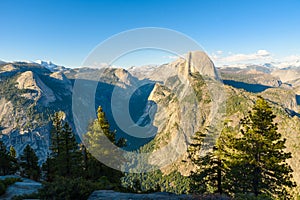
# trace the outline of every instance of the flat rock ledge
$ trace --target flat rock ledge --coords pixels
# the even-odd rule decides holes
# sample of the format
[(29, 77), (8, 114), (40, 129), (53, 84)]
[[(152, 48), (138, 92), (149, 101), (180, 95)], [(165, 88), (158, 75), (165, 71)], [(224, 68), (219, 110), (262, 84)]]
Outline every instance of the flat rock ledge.
[(42, 184), (29, 179), (23, 178), (22, 178), (18, 176), (8, 175), (10, 176), (0, 176), (0, 179), (3, 180), (6, 178), (14, 177), (15, 178), (21, 178), (23, 182), (17, 182), (7, 188), (6, 193), (0, 197), (1, 200), (9, 200), (13, 197), (17, 195), (31, 194), (37, 192), (42, 186)]
[(112, 190), (97, 190), (99, 191), (94, 191), (91, 195), (88, 200), (135, 200), (144, 200), (142, 199), (149, 200), (154, 200), (158, 199), (162, 200), (166, 199), (171, 200), (178, 200), (193, 199), (191, 195), (177, 195), (172, 193), (162, 192), (153, 193), (147, 194), (142, 194), (126, 193), (116, 192)]

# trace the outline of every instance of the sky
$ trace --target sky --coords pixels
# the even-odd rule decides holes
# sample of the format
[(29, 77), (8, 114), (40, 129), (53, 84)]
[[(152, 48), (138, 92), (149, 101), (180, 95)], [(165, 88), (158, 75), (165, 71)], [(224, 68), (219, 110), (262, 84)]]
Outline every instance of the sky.
[[(113, 0), (109, 1), (81, 0), (1, 0), (0, 5), (1, 14), (0, 21), (0, 60), (9, 61), (25, 60), (32, 61), (40, 59), (69, 67), (76, 67), (81, 66), (85, 59), (98, 44), (118, 33), (132, 29), (146, 27), (157, 27), (171, 29), (182, 33), (192, 38), (200, 44), (217, 65), (252, 62), (292, 61), (300, 58), (300, 0), (196, 0), (192, 1), (184, 0), (180, 1), (172, 0), (155, 0), (141, 1), (135, 0), (121, 1)], [(131, 65), (154, 64), (167, 61), (173, 56), (157, 53), (152, 56), (142, 56), (138, 53), (136, 57), (130, 56), (117, 64)]]

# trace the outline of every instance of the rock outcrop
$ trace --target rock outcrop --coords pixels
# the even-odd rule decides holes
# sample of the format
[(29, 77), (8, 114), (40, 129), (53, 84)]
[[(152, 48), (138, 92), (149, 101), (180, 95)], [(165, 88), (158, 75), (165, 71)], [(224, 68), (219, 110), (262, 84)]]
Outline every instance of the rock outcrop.
[(134, 67), (129, 69), (129, 72), (136, 76), (141, 80), (143, 79), (147, 79), (160, 82), (165, 82), (168, 78), (180, 74), (178, 75), (182, 76), (186, 78), (192, 73), (199, 72), (203, 76), (207, 76), (214, 79), (218, 79), (218, 75), (215, 67), (212, 61), (205, 52), (199, 51), (192, 51), (194, 52), (189, 52), (185, 55), (170, 63), (165, 64), (158, 66), (154, 66)]
[(17, 83), (16, 87), (21, 90), (26, 90), (31, 92), (21, 94), (23, 97), (37, 101), (41, 99), (45, 105), (47, 105), (51, 102), (54, 102), (56, 99), (54, 93), (48, 86), (44, 84), (38, 76), (31, 71), (28, 71), (24, 72), (17, 78), (16, 83)]
[(4, 180), (4, 179), (13, 177), (14, 178), (21, 178), (22, 180), (22, 182), (17, 182), (7, 188), (6, 193), (0, 197), (1, 200), (10, 200), (15, 196), (21, 195), (30, 194), (38, 192), (38, 189), (42, 188), (42, 184), (40, 183), (29, 179), (23, 178), (16, 176), (8, 175), (10, 176), (0, 176), (0, 180)]
[(192, 199), (192, 196), (190, 195), (178, 195), (171, 193), (161, 192), (146, 194), (142, 194), (126, 193), (116, 192), (112, 190), (101, 190), (97, 191), (94, 191), (90, 197), (89, 196), (88, 200), (100, 200), (104, 199), (119, 200), (138, 200), (142, 199), (153, 200), (161, 199), (162, 200), (177, 200), (182, 199), (180, 200), (188, 199)]
[(53, 73), (48, 69), (35, 63), (9, 63), (0, 67), (0, 82), (1, 86), (0, 95), (0, 137), (6, 145), (8, 147), (12, 145), (16, 149), (18, 157), (22, 153), (26, 145), (29, 144), (36, 152), (39, 158), (40, 165), (44, 162), (49, 151), (49, 137), (50, 129), (49, 116), (56, 110), (63, 110), (70, 115), (70, 102), (72, 91), (72, 83), (63, 73), (57, 72)]
[[(300, 125), (299, 112), (300, 79), (297, 74), (293, 76), (283, 69), (280, 73), (268, 67), (252, 66), (241, 69), (221, 69), (222, 78), (255, 87), (263, 85), (265, 90), (254, 93), (248, 92), (241, 87), (228, 86), (220, 83), (218, 74), (213, 63), (205, 53), (196, 51), (191, 52), (173, 62), (162, 65), (143, 68), (132, 68), (128, 71), (124, 69), (108, 68), (97, 69), (87, 68), (72, 69), (60, 68), (50, 69), (36, 63), (8, 63), (0, 66), (0, 126), (0, 131), (2, 139), (7, 146), (13, 145), (19, 155), (27, 144), (31, 145), (37, 153), (42, 164), (48, 152), (50, 124), (49, 117), (54, 111), (61, 110), (65, 112), (67, 120), (73, 125), (72, 110), (72, 96), (74, 80), (84, 79), (83, 83), (97, 86), (96, 93), (89, 96), (95, 95), (96, 106), (102, 106), (111, 125), (120, 135), (128, 139), (128, 147), (136, 149), (154, 139), (154, 153), (149, 160), (151, 164), (161, 166), (164, 173), (169, 173), (173, 170), (179, 170), (182, 174), (187, 175), (193, 167), (188, 162), (183, 166), (181, 160), (186, 159), (186, 150), (193, 134), (214, 122), (221, 122), (213, 124), (215, 132), (221, 128), (222, 121), (216, 113), (220, 113), (217, 104), (223, 105), (227, 119), (232, 120), (232, 126), (237, 126), (240, 118), (246, 115), (257, 95), (261, 95), (268, 100), (275, 111), (280, 130), (287, 139), (288, 150), (292, 152), (294, 157), (290, 162), (294, 170), (294, 177), (300, 184), (299, 157), (297, 150), (299, 146)], [(126, 121), (124, 113), (128, 107), (135, 126), (155, 127), (157, 133), (144, 140), (126, 135), (126, 131), (122, 130), (115, 121), (112, 111), (112, 96), (115, 91), (118, 99), (113, 105), (122, 120)], [(222, 104), (224, 99), (224, 92), (226, 97), (226, 104)]]

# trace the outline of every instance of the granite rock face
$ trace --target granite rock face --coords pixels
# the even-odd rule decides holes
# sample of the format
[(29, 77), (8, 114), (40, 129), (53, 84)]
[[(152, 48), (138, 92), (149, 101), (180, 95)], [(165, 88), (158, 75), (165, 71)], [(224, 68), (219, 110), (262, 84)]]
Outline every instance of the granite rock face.
[(22, 153), (26, 145), (30, 145), (35, 151), (39, 159), (39, 164), (42, 164), (45, 160), (49, 151), (49, 137), (50, 129), (49, 116), (56, 110), (62, 110), (69, 114), (70, 110), (71, 94), (72, 90), (71, 83), (65, 76), (59, 72), (53, 72), (47, 68), (35, 63), (8, 63), (0, 66), (0, 83), (1, 87), (0, 102), (0, 137), (8, 148), (13, 145), (16, 150), (19, 157)]
[[(40, 165), (48, 155), (50, 126), (49, 117), (54, 111), (61, 110), (66, 113), (66, 118), (74, 129), (74, 120), (72, 114), (72, 95), (74, 91), (74, 82), (79, 79), (84, 78), (83, 84), (98, 84), (95, 96), (96, 107), (101, 105), (112, 128), (121, 136), (128, 140), (128, 146), (135, 149), (155, 139), (155, 152), (150, 158), (149, 162), (154, 165), (164, 166), (165, 161), (172, 162), (171, 166), (165, 166), (162, 170), (166, 174), (176, 169), (186, 176), (193, 168), (187, 164), (182, 165), (181, 160), (186, 159), (186, 149), (191, 139), (191, 135), (202, 128), (211, 124), (213, 120), (223, 122), (213, 114), (218, 112), (214, 105), (215, 101), (220, 103), (224, 98), (220, 95), (226, 93), (225, 114), (233, 126), (237, 126), (240, 118), (244, 117), (253, 104), (257, 95), (261, 95), (268, 100), (276, 112), (279, 129), (283, 136), (287, 138), (287, 150), (293, 152), (293, 158), (290, 162), (293, 168), (296, 181), (300, 185), (300, 169), (298, 148), (300, 144), (300, 120), (299, 116), (300, 92), (300, 84), (299, 69), (283, 69), (277, 70), (267, 66), (252, 65), (241, 68), (237, 67), (219, 68), (220, 76), (210, 58), (203, 52), (194, 51), (187, 54), (170, 63), (157, 66), (134, 67), (129, 69), (103, 68), (84, 68), (70, 69), (62, 67), (49, 68), (37, 63), (0, 63), (0, 136), (7, 146), (14, 146), (19, 156), (27, 144), (33, 147), (39, 158)], [(154, 136), (141, 140), (127, 135), (117, 124), (112, 113), (112, 94), (117, 89), (119, 99), (113, 106), (122, 117), (128, 105), (124, 104), (125, 99), (129, 101), (130, 113), (135, 125), (145, 127), (149, 125), (153, 126), (157, 132)], [(259, 87), (264, 86), (262, 91), (255, 93), (247, 91), (245, 87), (238, 87), (234, 85), (220, 84), (220, 77), (225, 80), (230, 80), (248, 87)], [(169, 149), (170, 154), (165, 154), (158, 150), (165, 147)], [(128, 98), (128, 94), (133, 95)]]
[(22, 182), (17, 182), (7, 188), (6, 193), (0, 197), (1, 200), (11, 200), (14, 196), (28, 194), (36, 193), (38, 190), (38, 189), (42, 188), (42, 184), (29, 179), (23, 178), (16, 176), (11, 175), (7, 176), (0, 176), (0, 180), (4, 180), (4, 179), (13, 177), (16, 178), (21, 178), (22, 180)]

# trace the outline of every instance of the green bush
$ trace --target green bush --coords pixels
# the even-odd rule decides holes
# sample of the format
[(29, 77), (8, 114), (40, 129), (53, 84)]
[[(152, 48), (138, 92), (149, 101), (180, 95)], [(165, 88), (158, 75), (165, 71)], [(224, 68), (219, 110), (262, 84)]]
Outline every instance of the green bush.
[(12, 178), (7, 178), (2, 181), (5, 186), (7, 187), (17, 182), (22, 182), (22, 179), (21, 178), (17, 178), (11, 177)]
[(19, 178), (15, 178), (14, 177), (10, 178), (7, 178), (3, 180), (0, 180), (0, 196), (4, 194), (6, 191), (7, 187), (15, 183), (16, 182), (21, 182), (23, 181)]
[(27, 194), (15, 196), (11, 199), (13, 200), (17, 200), (32, 199), (40, 199), (40, 197), (38, 193), (34, 193), (30, 194)]
[(0, 182), (0, 196), (4, 194), (6, 190), (6, 188), (5, 184), (1, 181)]
[(258, 195), (257, 197), (253, 194), (236, 194), (234, 198), (232, 199), (237, 200), (270, 200), (274, 199), (269, 196), (262, 194), (263, 195)]
[(190, 199), (201, 200), (230, 200), (230, 197), (226, 196), (227, 195), (213, 194), (209, 194), (203, 195), (197, 194), (199, 195), (192, 195), (192, 198)]
[(142, 174), (134, 173), (126, 173), (124, 177), (122, 177), (121, 182), (121, 183), (124, 188), (124, 192), (142, 193), (165, 192), (169, 192), (177, 194), (185, 194), (189, 193), (190, 187), (190, 181), (188, 177), (183, 176), (178, 172), (175, 171), (167, 175), (163, 175), (163, 174), (160, 170), (156, 170), (146, 173), (140, 173)]
[(43, 188), (39, 190), (39, 195), (40, 199), (47, 199), (66, 200), (71, 200), (75, 199), (79, 200), (83, 200), (88, 198), (94, 190), (101, 189), (97, 184), (87, 180), (80, 178), (72, 179), (61, 177), (57, 178), (52, 182), (50, 183), (45, 183), (43, 184)]

